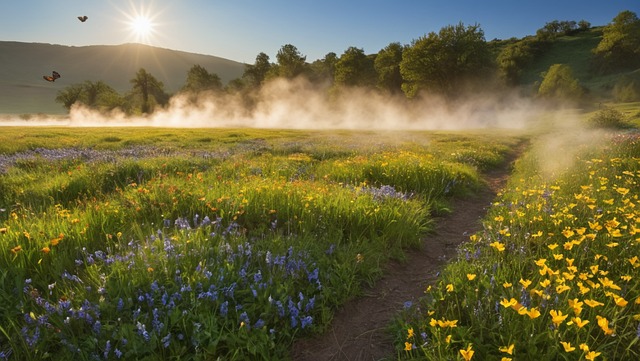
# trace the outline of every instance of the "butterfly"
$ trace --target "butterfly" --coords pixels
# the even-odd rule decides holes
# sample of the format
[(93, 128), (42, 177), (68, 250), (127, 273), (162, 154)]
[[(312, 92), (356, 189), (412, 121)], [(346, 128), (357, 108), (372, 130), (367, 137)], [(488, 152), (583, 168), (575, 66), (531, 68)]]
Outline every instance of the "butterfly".
[(84, 16), (78, 16), (78, 18), (81, 22), (85, 22), (88, 18), (86, 15)]
[(52, 76), (43, 76), (43, 80), (44, 79), (50, 82), (54, 82), (57, 79), (61, 77), (59, 73), (57, 71), (53, 71), (52, 74)]

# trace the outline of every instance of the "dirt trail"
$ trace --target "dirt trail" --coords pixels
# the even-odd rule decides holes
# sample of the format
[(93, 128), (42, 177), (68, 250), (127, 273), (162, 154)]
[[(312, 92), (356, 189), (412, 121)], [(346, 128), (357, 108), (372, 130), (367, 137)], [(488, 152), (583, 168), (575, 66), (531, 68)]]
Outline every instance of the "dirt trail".
[(468, 198), (455, 200), (452, 205), (453, 213), (435, 220), (435, 231), (426, 236), (421, 250), (412, 251), (405, 263), (392, 262), (384, 271), (384, 276), (372, 288), (365, 290), (364, 295), (344, 305), (335, 315), (332, 323), (324, 334), (311, 338), (297, 340), (292, 347), (291, 359), (295, 361), (357, 361), (390, 360), (396, 359), (396, 353), (393, 347), (391, 338), (386, 329), (397, 312), (403, 308), (406, 301), (416, 302), (422, 295), (428, 285), (436, 283), (437, 274), (451, 257), (455, 256), (457, 246), (468, 239), (469, 234), (476, 232), (481, 226), (481, 220), (484, 216), (488, 207), (505, 184), (510, 173), (512, 164), (524, 147), (523, 143), (509, 155), (502, 166), (482, 175), (488, 186), (476, 195)]

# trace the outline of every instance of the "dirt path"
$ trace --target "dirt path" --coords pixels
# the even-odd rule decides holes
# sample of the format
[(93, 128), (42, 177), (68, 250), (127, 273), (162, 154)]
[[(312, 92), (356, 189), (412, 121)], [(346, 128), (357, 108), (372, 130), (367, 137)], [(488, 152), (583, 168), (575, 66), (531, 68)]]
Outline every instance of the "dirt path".
[(392, 262), (385, 270), (383, 278), (377, 282), (374, 287), (365, 291), (363, 296), (344, 305), (335, 315), (332, 323), (324, 334), (316, 337), (296, 341), (293, 346), (291, 356), (293, 361), (363, 361), (396, 359), (396, 353), (393, 348), (392, 341), (386, 329), (392, 319), (403, 306), (406, 301), (416, 302), (422, 295), (427, 286), (435, 283), (438, 272), (447, 261), (455, 255), (457, 245), (468, 239), (468, 235), (480, 229), (482, 219), (498, 191), (503, 188), (510, 173), (512, 163), (521, 152), (523, 145), (509, 155), (503, 166), (482, 175), (488, 186), (473, 197), (455, 200), (452, 205), (453, 214), (435, 220), (435, 229), (433, 233), (425, 237), (422, 249), (411, 253), (405, 263)]

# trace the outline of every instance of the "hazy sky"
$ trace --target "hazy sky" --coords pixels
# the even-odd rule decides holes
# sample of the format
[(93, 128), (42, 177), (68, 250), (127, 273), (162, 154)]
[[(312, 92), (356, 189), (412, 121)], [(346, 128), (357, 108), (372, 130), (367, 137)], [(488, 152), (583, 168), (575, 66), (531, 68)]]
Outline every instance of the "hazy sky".
[[(640, 0), (387, 0), (225, 0), (0, 0), (0, 40), (49, 43), (75, 46), (120, 44), (130, 42), (141, 42), (165, 48), (218, 56), (240, 62), (253, 63), (260, 52), (266, 53), (274, 63), (277, 51), (285, 44), (292, 44), (311, 62), (333, 52), (340, 56), (349, 46), (361, 48), (367, 53), (375, 53), (392, 42), (406, 44), (430, 32), (438, 32), (442, 27), (462, 22), (466, 25), (479, 24), (488, 40), (532, 35), (546, 23), (555, 20), (586, 20), (594, 26), (608, 24), (620, 11), (627, 10), (640, 14)], [(130, 25), (138, 15), (149, 18), (151, 33), (137, 32)], [(89, 16), (84, 24), (76, 18), (81, 15)], [(143, 19), (141, 27), (146, 28)]]

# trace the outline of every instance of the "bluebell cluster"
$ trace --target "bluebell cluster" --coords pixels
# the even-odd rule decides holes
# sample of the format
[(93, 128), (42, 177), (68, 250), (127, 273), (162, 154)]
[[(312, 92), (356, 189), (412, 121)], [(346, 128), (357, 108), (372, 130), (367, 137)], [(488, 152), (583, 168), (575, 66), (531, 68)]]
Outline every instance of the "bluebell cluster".
[(41, 148), (37, 148), (11, 154), (0, 154), (0, 173), (5, 173), (9, 168), (17, 163), (28, 161), (43, 160), (47, 162), (70, 161), (81, 161), (86, 163), (97, 162), (104, 162), (109, 163), (114, 162), (120, 159), (131, 159), (135, 160), (149, 158), (185, 155), (207, 159), (223, 159), (229, 156), (228, 152), (194, 151), (186, 152), (182, 150), (162, 148), (151, 146), (136, 146), (115, 150), (98, 150), (91, 148), (61, 148), (55, 149)]
[(413, 197), (413, 193), (407, 193), (396, 190), (393, 186), (389, 185), (383, 185), (379, 187), (368, 186), (361, 188), (361, 192), (372, 195), (373, 199), (376, 201), (383, 201), (387, 199), (397, 199), (405, 201), (409, 200)]
[[(317, 298), (321, 295), (322, 286), (320, 269), (312, 263), (306, 251), (297, 251), (291, 246), (282, 255), (257, 249), (255, 245), (238, 236), (236, 223), (223, 226), (221, 218), (212, 219), (195, 215), (191, 222), (182, 217), (162, 222), (163, 228), (143, 240), (133, 240), (92, 252), (84, 248), (80, 250), (73, 269), (66, 270), (43, 292), (27, 280), (23, 291), (27, 299), (23, 316), (22, 339), (30, 347), (37, 348), (41, 340), (48, 339), (47, 345), (57, 344), (50, 339), (55, 338), (72, 354), (81, 354), (92, 359), (122, 358), (133, 344), (144, 345), (154, 353), (157, 348), (170, 349), (176, 343), (193, 350), (207, 342), (199, 331), (215, 322), (218, 332), (235, 332), (241, 327), (251, 332), (265, 332), (271, 336), (283, 332), (290, 334), (295, 330), (312, 327)], [(137, 287), (134, 294), (123, 295), (121, 289), (109, 280), (110, 276), (117, 277), (119, 270), (142, 272), (142, 284)], [(185, 239), (193, 240), (197, 233), (206, 237), (202, 246), (189, 246)], [(94, 348), (89, 350), (82, 337), (95, 338)], [(185, 257), (202, 260), (197, 263), (180, 261)], [(214, 321), (202, 322), (210, 316)], [(100, 274), (95, 278), (96, 268)]]

